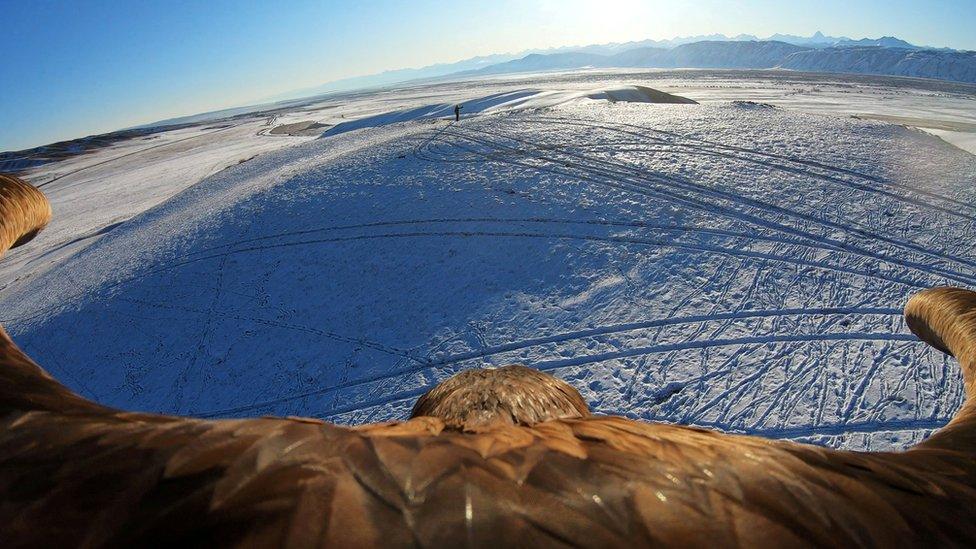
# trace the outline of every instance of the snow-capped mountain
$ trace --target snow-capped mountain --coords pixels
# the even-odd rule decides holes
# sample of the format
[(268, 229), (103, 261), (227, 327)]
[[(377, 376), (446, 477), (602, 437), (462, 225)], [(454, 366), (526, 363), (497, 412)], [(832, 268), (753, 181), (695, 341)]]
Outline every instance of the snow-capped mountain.
[[(593, 66), (688, 66), (685, 61), (676, 64), (644, 65), (637, 63), (621, 65), (605, 65), (602, 59), (582, 56), (577, 62), (570, 62), (574, 55), (589, 54), (600, 56), (615, 56), (624, 54), (619, 61), (662, 55), (654, 49), (675, 49), (685, 45), (704, 42), (780, 42), (808, 48), (824, 48), (845, 46), (874, 46), (916, 49), (936, 49), (917, 46), (893, 37), (855, 39), (830, 36), (818, 31), (809, 37), (779, 33), (763, 39), (754, 35), (742, 34), (730, 37), (723, 34), (689, 36), (658, 40), (654, 39), (526, 50), (519, 52), (480, 56), (449, 63), (440, 63), (417, 68), (404, 68), (348, 78), (267, 98), (272, 101), (390, 85), (406, 81), (432, 79), (480, 70), (485, 74)], [(726, 68), (752, 66), (756, 64), (748, 60), (737, 60)], [(538, 58), (552, 55), (560, 55), (549, 60)], [(529, 69), (519, 69), (520, 66), (534, 66)], [(717, 65), (704, 64), (700, 67), (712, 67)], [(721, 54), (710, 52), (711, 57)], [(635, 50), (645, 50), (637, 53), (630, 53)], [(954, 51), (947, 48), (940, 48), (946, 51)], [(526, 57), (532, 58), (522, 63)]]
[(353, 77), (329, 82), (321, 85), (289, 92), (267, 98), (267, 101), (277, 101), (287, 99), (309, 97), (329, 93), (384, 86), (406, 81), (435, 78), (454, 73), (479, 69), (508, 61), (523, 56), (525, 52), (517, 54), (498, 54), (474, 57), (451, 63), (440, 63), (417, 68), (409, 68), (390, 70), (374, 74)]
[(769, 41), (779, 41), (801, 46), (816, 48), (870, 46), (907, 48), (912, 49), (934, 49), (914, 45), (908, 42), (892, 36), (885, 36), (878, 38), (871, 38), (853, 39), (846, 37), (836, 37), (824, 35), (822, 32), (818, 31), (809, 37), (784, 34), (775, 34), (765, 39)]
[[(666, 68), (688, 67), (709, 68), (767, 68), (776, 64), (780, 60), (798, 51), (803, 51), (801, 47), (783, 42), (767, 41), (704, 41), (682, 45), (667, 51), (656, 60), (655, 65)], [(646, 66), (648, 65), (636, 63), (631, 66)], [(627, 60), (626, 56), (621, 55), (619, 60)], [(618, 59), (613, 59), (610, 63), (615, 63)]]
[(786, 42), (792, 44), (804, 46), (819, 47), (828, 47), (843, 42), (852, 40), (846, 37), (833, 37), (824, 35), (821, 31), (817, 31), (812, 35), (808, 37), (776, 33), (765, 40)]
[(788, 69), (821, 72), (837, 72), (879, 74), (928, 78), (966, 82), (976, 82), (976, 52), (966, 52), (931, 50), (915, 50), (903, 48), (877, 47), (836, 47), (803, 51), (791, 54), (778, 66)]
[(964, 82), (976, 82), (976, 52), (963, 52), (952, 50), (920, 49), (896, 38), (884, 37), (879, 39), (847, 40), (831, 46), (803, 46), (780, 41), (703, 41), (680, 45), (673, 48), (651, 47), (634, 48), (610, 56), (586, 52), (571, 52), (546, 55), (536, 54), (460, 74), (475, 75), (541, 71), (591, 67), (610, 68), (616, 67), (673, 68), (738, 68), (759, 69), (778, 68), (818, 72), (860, 73), (928, 78)]
[(858, 40), (845, 39), (838, 41), (835, 45), (841, 47), (878, 47), (893, 48), (916, 49), (925, 49), (902, 40), (891, 36), (885, 36), (875, 39), (865, 38)]
[(612, 59), (612, 56), (583, 52), (570, 52), (566, 53), (540, 54), (530, 54), (522, 58), (494, 65), (477, 70), (467, 72), (475, 74), (498, 74), (516, 72), (526, 72), (565, 69), (579, 68), (592, 66), (597, 67), (606, 66), (607, 59)]
[(801, 47), (781, 42), (757, 41), (703, 41), (678, 46), (674, 48), (646, 47), (632, 49), (610, 56), (581, 52), (562, 53), (549, 55), (535, 54), (468, 73), (473, 74), (494, 74), (592, 67), (643, 67), (666, 68), (688, 67), (703, 68), (768, 68), (776, 65), (791, 54), (805, 50)]

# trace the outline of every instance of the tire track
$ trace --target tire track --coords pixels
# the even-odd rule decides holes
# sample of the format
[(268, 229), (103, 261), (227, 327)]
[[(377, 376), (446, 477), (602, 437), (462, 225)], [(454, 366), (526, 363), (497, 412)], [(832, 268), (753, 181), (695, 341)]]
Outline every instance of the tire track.
[[(690, 184), (692, 193), (719, 195), (720, 199), (754, 208), (763, 211), (775, 211), (787, 217), (792, 217), (829, 228), (859, 235), (867, 239), (885, 242), (897, 247), (909, 248), (913, 251), (946, 261), (976, 266), (975, 262), (931, 251), (915, 243), (900, 241), (857, 228), (822, 219), (724, 191), (713, 189), (696, 184), (664, 179), (663, 182), (645, 179), (638, 183), (619, 183), (632, 175), (598, 167), (594, 168), (583, 164), (567, 165), (588, 172), (609, 177), (615, 181), (607, 181), (557, 169), (537, 166), (509, 159), (499, 161), (532, 169), (567, 176), (640, 194), (662, 196), (672, 201), (712, 214), (716, 213), (755, 225), (809, 239), (814, 245), (828, 243), (833, 248), (908, 268), (915, 269), (930, 275), (935, 274), (970, 285), (976, 284), (976, 277), (933, 265), (889, 257), (851, 244), (811, 233), (733, 208), (690, 198), (659, 188), (649, 188), (646, 184), (661, 185), (668, 183), (687, 190)], [(550, 158), (468, 135), (452, 134), (457, 137), (488, 146), (507, 148), (517, 154), (528, 155), (545, 162), (553, 162)]]
[[(429, 223), (470, 222), (535, 223), (543, 224), (562, 223), (567, 224), (646, 228), (655, 230), (694, 233), (698, 232), (727, 237), (781, 243), (791, 245), (810, 246), (801, 241), (773, 236), (766, 236), (692, 226), (659, 225), (628, 221), (620, 222), (593, 220), (567, 220), (540, 218), (462, 218), (456, 219), (445, 218), (439, 219), (410, 220), (333, 226), (319, 229), (292, 231), (240, 240), (227, 244), (215, 246), (175, 257), (184, 260), (138, 274), (125, 280), (121, 280), (104, 286), (102, 291), (109, 291), (126, 283), (171, 270), (184, 265), (232, 254), (295, 245), (335, 242), (371, 238), (367, 235), (328, 239), (321, 239), (252, 247), (198, 257), (193, 257), (206, 252), (227, 248), (243, 243), (256, 242), (283, 237), (349, 229), (421, 224)], [(391, 235), (375, 235), (374, 238), (438, 235), (473, 236), (477, 234), (473, 230), (435, 233), (399, 233)], [(15, 318), (8, 318), (4, 322), (13, 322), (31, 320), (61, 305), (51, 304), (32, 313)], [(881, 280), (890, 280), (867, 271), (856, 271), (856, 273)], [(736, 254), (734, 249), (721, 249), (720, 253)], [(650, 245), (661, 241), (645, 242)], [(907, 284), (918, 286), (918, 283), (910, 282)], [(73, 296), (81, 295), (85, 292), (77, 292)], [(782, 256), (770, 256), (775, 260)], [(688, 243), (685, 247), (694, 246)], [(594, 235), (593, 239), (601, 238)]]
[[(713, 156), (726, 159), (740, 161), (810, 178), (833, 183), (849, 188), (881, 195), (896, 201), (931, 210), (953, 217), (964, 219), (971, 222), (976, 222), (976, 216), (962, 212), (957, 209), (928, 202), (862, 183), (854, 182), (832, 176), (817, 174), (810, 171), (787, 166), (773, 162), (753, 159), (747, 157), (730, 154), (684, 144), (671, 144), (666, 147), (656, 148), (644, 146), (638, 143), (632, 144), (610, 144), (616, 152), (659, 152), (676, 154)], [(594, 147), (586, 147), (582, 150), (593, 151)]]
[[(892, 339), (918, 342), (917, 338), (908, 334), (834, 333), (832, 334), (816, 334), (765, 336), (705, 341), (693, 341), (658, 345), (633, 349), (575, 358), (536, 363), (534, 367), (541, 370), (550, 370), (631, 356), (656, 354), (687, 349), (774, 343), (782, 341), (857, 340), (888, 340)], [(447, 367), (469, 359), (452, 357), (451, 361), (432, 362), (392, 372), (386, 372), (319, 389), (294, 394), (258, 403), (194, 414), (199, 417), (215, 417), (251, 411), (301, 399), (387, 380), (396, 377), (419, 373), (424, 370)], [(334, 409), (322, 417), (327, 417), (418, 396), (434, 385), (382, 397), (381, 401), (371, 401)], [(683, 318), (659, 320), (673, 324), (688, 323)], [(757, 311), (756, 315), (775, 316), (767, 311)], [(561, 341), (569, 341), (568, 337)]]
[[(419, 396), (437, 385), (433, 384), (408, 391), (365, 401), (335, 409), (326, 414), (318, 417), (325, 418), (404, 400)], [(908, 338), (917, 341), (914, 337), (906, 334), (814, 334), (805, 336), (802, 340), (797, 336), (781, 336), (783, 341), (813, 341), (833, 339), (884, 341), (889, 340), (893, 336), (899, 339)], [(746, 338), (723, 340), (717, 340), (713, 342), (687, 342), (699, 344), (685, 348), (700, 348), (722, 346), (756, 344), (756, 343), (767, 344), (773, 342), (771, 338), (766, 337), (758, 341), (752, 341), (757, 338)], [(547, 371), (572, 366), (577, 366), (620, 357), (603, 358), (603, 355), (592, 355), (586, 358), (600, 357), (599, 360), (590, 360), (573, 364), (557, 364), (557, 362), (573, 361), (577, 359), (567, 359), (563, 361), (551, 361), (547, 363), (537, 363), (533, 366), (540, 370)], [(643, 348), (644, 354), (653, 354), (675, 350), (674, 346), (687, 344), (674, 344), (649, 347)], [(268, 406), (261, 405), (253, 408), (257, 409)], [(627, 356), (638, 356), (631, 352)], [(833, 337), (835, 336), (856, 336), (854, 337)], [(277, 402), (268, 405), (279, 404)]]
[(866, 270), (762, 252), (656, 239), (647, 239), (617, 236), (582, 235), (569, 233), (545, 233), (490, 231), (421, 231), (396, 233), (361, 235), (304, 240), (247, 247), (195, 258), (170, 264), (165, 267), (143, 273), (141, 277), (168, 271), (189, 264), (212, 259), (218, 259), (226, 256), (291, 247), (393, 238), (472, 237), (507, 238), (526, 238), (572, 240), (629, 244), (693, 250), (725, 255), (747, 257), (791, 264), (880, 280), (917, 288), (925, 288), (926, 284), (900, 276), (885, 276)]
[(636, 356), (666, 352), (736, 345), (823, 341), (851, 340), (862, 341), (904, 341), (919, 342), (913, 334), (872, 333), (856, 332), (842, 332), (840, 333), (803, 334), (766, 335), (737, 338), (694, 341), (638, 347), (593, 355), (539, 362), (534, 364), (537, 369), (547, 371)]
[[(965, 264), (971, 267), (976, 267), (976, 262), (934, 252), (919, 244), (910, 241), (893, 239), (870, 231), (862, 227), (845, 225), (830, 220), (817, 218), (810, 214), (793, 210), (746, 196), (688, 181), (680, 180), (672, 176), (665, 176), (653, 174), (647, 174), (645, 169), (623, 163), (617, 163), (572, 152), (546, 149), (531, 141), (497, 132), (493, 132), (483, 129), (479, 132), (525, 145), (539, 151), (552, 152), (573, 158), (582, 162), (581, 166), (587, 166), (587, 163), (595, 164), (597, 169), (615, 175), (625, 175), (629, 174), (650, 182), (678, 187), (694, 193), (715, 196), (733, 203), (745, 204), (761, 211), (775, 211), (781, 214), (864, 237), (893, 245), (911, 249), (917, 252), (947, 261)], [(450, 135), (473, 140), (471, 136), (463, 134), (459, 129)], [(486, 139), (481, 139), (482, 144), (491, 147), (499, 144)], [(549, 157), (536, 153), (533, 157), (546, 161)], [(526, 153), (521, 149), (507, 147), (512, 150)]]
[[(683, 204), (710, 214), (718, 213), (730, 218), (785, 233), (801, 236), (810, 242), (806, 246), (819, 249), (845, 252), (919, 271), (927, 275), (938, 274), (947, 278), (968, 284), (976, 283), (976, 278), (964, 274), (928, 264), (898, 260), (857, 247), (845, 242), (835, 241), (826, 237), (814, 234), (733, 209), (690, 199), (659, 189), (653, 189), (636, 183), (637, 188), (624, 184), (600, 180), (553, 168), (546, 168), (511, 160), (497, 160), (511, 164), (587, 181), (649, 196), (660, 195), (673, 202)], [(957, 257), (954, 261), (960, 261)]]
[(620, 122), (615, 122), (617, 126), (634, 129), (639, 131), (629, 131), (597, 120), (587, 119), (568, 119), (560, 117), (544, 117), (538, 116), (531, 119), (549, 122), (555, 122), (560, 124), (602, 129), (641, 138), (674, 145), (695, 147), (695, 145), (676, 143), (653, 137), (641, 132), (650, 132), (675, 138), (698, 142), (713, 147), (786, 161), (826, 171), (850, 176), (897, 188), (934, 199), (943, 201), (976, 212), (976, 207), (970, 202), (959, 200), (952, 197), (874, 176), (849, 169), (832, 166), (817, 161), (742, 147), (734, 146), (680, 134), (637, 125)]
[(155, 145), (107, 159), (90, 165), (84, 166), (75, 170), (57, 176), (43, 183), (33, 185), (38, 188), (41, 188), (61, 179), (95, 167), (119, 160), (124, 158), (156, 149), (207, 136), (239, 127), (242, 123), (191, 136), (168, 142)]
[[(900, 194), (868, 184), (851, 181), (834, 176), (817, 173), (808, 169), (796, 168), (777, 163), (773, 161), (756, 159), (686, 143), (675, 143), (648, 138), (658, 143), (657, 146), (638, 141), (609, 142), (590, 145), (569, 145), (568, 147), (589, 152), (604, 150), (611, 150), (615, 152), (644, 152), (710, 156), (743, 162), (839, 185), (849, 188), (881, 195), (896, 201), (939, 212), (943, 214), (964, 219), (971, 222), (976, 222), (976, 216), (958, 211), (959, 201), (892, 182), (891, 186), (925, 195), (933, 195), (944, 201), (952, 201), (955, 208), (932, 203)], [(473, 162), (478, 160), (473, 158), (465, 159), (454, 158), (446, 152), (440, 157), (429, 155), (417, 156), (424, 160), (438, 162)], [(536, 150), (567, 154), (572, 154), (563, 147), (536, 146)], [(808, 164), (797, 160), (791, 160), (802, 165)], [(862, 179), (870, 176), (861, 175)]]
[(927, 418), (925, 419), (912, 419), (877, 421), (864, 421), (814, 426), (760, 428), (752, 427), (740, 428), (717, 422), (694, 422), (687, 424), (692, 426), (719, 430), (730, 433), (735, 433), (774, 439), (795, 438), (818, 436), (836, 436), (848, 434), (865, 434), (904, 431), (933, 430), (943, 428), (952, 418)]
[(433, 218), (391, 221), (381, 221), (357, 224), (335, 225), (317, 228), (282, 232), (259, 236), (201, 249), (178, 256), (173, 259), (182, 259), (217, 250), (260, 241), (273, 240), (286, 237), (365, 228), (406, 226), (430, 224), (463, 223), (496, 223), (515, 224), (519, 223), (542, 224), (558, 224), (648, 229), (673, 232), (699, 233), (804, 246), (808, 245), (806, 241), (779, 237), (737, 232), (723, 229), (688, 225), (667, 225), (636, 221), (580, 220), (581, 219), (532, 217), (528, 218), (502, 218), (468, 217), (466, 218)]
[(205, 315), (209, 314), (233, 320), (252, 322), (270, 327), (286, 329), (304, 332), (338, 341), (364, 346), (383, 353), (393, 355), (426, 365), (426, 361), (416, 358), (405, 351), (360, 337), (345, 336), (334, 332), (297, 324), (288, 323), (267, 319), (242, 315), (215, 310), (211, 311), (184, 306), (167, 304), (132, 298), (118, 297), (116, 300), (150, 307), (173, 310)]
[(775, 310), (729, 312), (666, 318), (607, 325), (589, 329), (566, 332), (552, 335), (526, 339), (450, 356), (431, 363), (432, 366), (445, 365), (540, 345), (563, 342), (577, 339), (681, 324), (706, 323), (716, 321), (808, 315), (847, 315), (851, 314), (900, 316), (903, 310), (892, 308), (881, 308), (832, 307), (811, 309), (798, 308)]

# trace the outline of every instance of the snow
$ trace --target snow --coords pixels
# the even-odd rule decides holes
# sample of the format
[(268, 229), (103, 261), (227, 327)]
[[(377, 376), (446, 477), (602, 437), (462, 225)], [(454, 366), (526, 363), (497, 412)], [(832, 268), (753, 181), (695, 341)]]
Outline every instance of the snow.
[(782, 68), (809, 71), (882, 74), (925, 78), (931, 78), (972, 83), (976, 82), (976, 52), (908, 49), (900, 46), (896, 47), (858, 46), (847, 46), (808, 50), (791, 54), (777, 65)]
[[(515, 110), (542, 109), (584, 100), (645, 103), (688, 103), (692, 101), (645, 87), (632, 85), (597, 89), (577, 90), (538, 90), (530, 89), (499, 93), (466, 100), (461, 103), (464, 116), (485, 113), (498, 113)], [(449, 119), (454, 117), (454, 107), (459, 103), (438, 103), (414, 108), (383, 113), (338, 124), (324, 133), (325, 136), (332, 136), (349, 131), (417, 120), (439, 118)]]
[[(960, 110), (972, 98), (884, 84), (841, 90), (835, 80), (770, 81), (761, 76), (695, 78), (672, 74), (634, 78), (587, 72), (529, 80), (512, 78), (361, 94), (297, 108), (274, 119), (244, 118), (223, 129), (185, 129), (159, 137), (167, 146), (130, 143), (49, 166), (29, 175), (44, 186), (56, 208), (50, 229), (0, 263), (4, 324), (30, 355), (74, 390), (114, 407), (209, 417), (304, 414), (347, 424), (402, 418), (421, 392), (463, 368), (519, 362), (552, 372), (576, 386), (596, 411), (856, 449), (905, 448), (945, 423), (962, 403), (963, 387), (957, 364), (919, 342), (905, 327), (900, 310), (909, 294), (931, 285), (976, 285), (974, 239), (976, 156), (906, 126), (844, 114), (884, 94), (888, 114), (917, 118)], [(660, 104), (592, 99), (639, 84), (698, 100), (704, 104)], [(300, 121), (351, 125), (318, 138), (268, 135), (268, 128)], [(459, 102), (467, 116), (456, 124), (438, 107)], [(732, 98), (773, 103), (775, 107), (732, 102)]]
[(37, 252), (9, 254), (0, 264), (3, 283), (29, 275), (34, 276), (136, 215), (170, 198), (176, 193), (227, 167), (300, 140), (288, 137), (275, 139), (262, 138), (256, 134), (267, 123), (262, 119), (238, 123), (176, 130), (120, 143), (91, 154), (78, 156), (27, 173), (27, 179), (44, 191), (51, 203), (55, 219), (28, 249)]

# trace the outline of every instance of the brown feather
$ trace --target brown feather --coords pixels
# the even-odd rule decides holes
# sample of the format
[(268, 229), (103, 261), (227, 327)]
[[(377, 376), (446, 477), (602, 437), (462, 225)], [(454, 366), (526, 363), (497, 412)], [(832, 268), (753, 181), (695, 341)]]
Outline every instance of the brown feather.
[(420, 397), (412, 410), (411, 417), (431, 416), (440, 418), (449, 426), (473, 431), (492, 428), (496, 424), (529, 425), (553, 419), (583, 417), (589, 416), (588, 405), (576, 390), (564, 382), (541, 372), (521, 365), (511, 365), (496, 369), (474, 369), (461, 372)]

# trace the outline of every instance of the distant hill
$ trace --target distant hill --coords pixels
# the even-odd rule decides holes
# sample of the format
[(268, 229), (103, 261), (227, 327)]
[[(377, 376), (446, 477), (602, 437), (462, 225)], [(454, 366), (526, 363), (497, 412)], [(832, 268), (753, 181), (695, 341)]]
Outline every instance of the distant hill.
[(620, 53), (605, 60), (604, 67), (643, 67), (666, 68), (692, 67), (697, 68), (769, 68), (770, 64), (782, 59), (791, 54), (803, 50), (803, 48), (782, 42), (756, 41), (702, 41), (679, 46), (672, 49), (650, 48), (641, 48)]
[[(687, 61), (666, 64), (668, 57), (653, 51), (675, 49), (688, 44), (707, 42), (777, 42), (800, 46), (805, 49), (818, 48), (874, 46), (914, 49), (936, 49), (914, 45), (894, 37), (852, 39), (847, 37), (828, 36), (819, 31), (808, 37), (785, 34), (775, 34), (765, 39), (743, 34), (731, 37), (719, 34), (678, 37), (660, 40), (649, 39), (637, 41), (619, 42), (527, 50), (515, 53), (496, 54), (476, 57), (450, 63), (440, 63), (418, 68), (405, 68), (343, 79), (266, 98), (265, 102), (296, 98), (302, 98), (329, 93), (384, 86), (410, 81), (441, 78), (483, 70), (482, 74), (494, 74), (527, 70), (548, 70), (589, 66), (686, 66)], [(599, 56), (614, 56), (624, 54), (618, 61), (625, 64), (604, 65), (605, 60), (581, 56), (572, 61), (579, 54), (591, 54)], [(522, 62), (526, 57), (557, 55), (561, 57)], [(754, 66), (753, 61), (736, 61), (737, 67)], [(712, 51), (712, 59), (720, 58), (723, 53)], [(645, 60), (662, 55), (653, 65)], [(538, 66), (530, 69), (517, 69), (534, 64)], [(632, 60), (645, 57), (643, 64)], [(630, 53), (634, 50), (646, 50), (640, 53)], [(764, 65), (756, 68), (768, 68), (773, 65)], [(715, 68), (719, 65), (701, 65)], [(954, 51), (947, 48), (941, 48), (946, 51)], [(720, 65), (730, 68), (734, 65)]]
[(297, 98), (302, 98), (329, 93), (356, 90), (395, 84), (401, 82), (413, 80), (435, 78), (449, 74), (477, 69), (520, 57), (516, 54), (500, 54), (475, 57), (452, 63), (441, 63), (418, 68), (399, 69), (386, 71), (379, 73), (336, 80), (317, 86), (296, 90), (266, 98), (266, 102)]
[(885, 36), (877, 39), (870, 39), (866, 38), (858, 40), (845, 39), (837, 43), (836, 46), (843, 47), (850, 47), (873, 46), (892, 48), (917, 49), (924, 49), (897, 38), (889, 36)]
[(582, 52), (572, 52), (570, 53), (538, 54), (531, 54), (519, 59), (493, 65), (474, 71), (466, 71), (467, 73), (486, 74), (496, 74), (516, 72), (527, 72), (551, 70), (580, 68), (591, 66), (607, 66), (605, 62), (613, 56)]
[(805, 37), (792, 35), (776, 34), (766, 39), (770, 41), (779, 41), (801, 46), (816, 48), (843, 47), (873, 46), (890, 47), (897, 47), (911, 49), (935, 49), (917, 46), (895, 37), (887, 36), (874, 39), (870, 38), (864, 38), (856, 40), (845, 37), (835, 37), (827, 36), (819, 31), (809, 37)]
[(829, 47), (842, 42), (850, 41), (850, 38), (844, 37), (835, 37), (825, 36), (822, 32), (818, 31), (809, 37), (784, 34), (774, 34), (765, 40), (785, 42), (796, 45), (816, 47)]
[[(586, 52), (570, 52), (551, 54), (535, 54), (474, 70), (448, 75), (455, 77), (582, 68), (705, 68), (760, 69), (778, 68), (804, 71), (854, 73), (917, 77), (972, 83), (976, 83), (976, 53), (951, 50), (920, 49), (894, 37), (861, 40), (839, 39), (834, 46), (816, 45), (798, 45), (780, 41), (703, 41), (684, 44), (672, 48), (652, 47), (639, 47), (608, 55)], [(830, 38), (820, 35), (824, 41)]]
[(767, 68), (774, 66), (793, 53), (802, 52), (804, 48), (781, 42), (757, 41), (704, 41), (681, 45), (670, 49), (656, 47), (640, 47), (612, 55), (577, 52), (550, 54), (531, 54), (522, 58), (455, 75), (480, 75), (569, 69), (589, 67), (605, 68), (616, 67), (643, 67), (666, 68), (691, 67), (698, 68)]
[(786, 69), (821, 72), (861, 73), (928, 78), (972, 83), (976, 83), (976, 52), (966, 52), (935, 50), (921, 50), (902, 48), (868, 47), (836, 47), (824, 49), (810, 50), (795, 53), (785, 58), (779, 66)]

